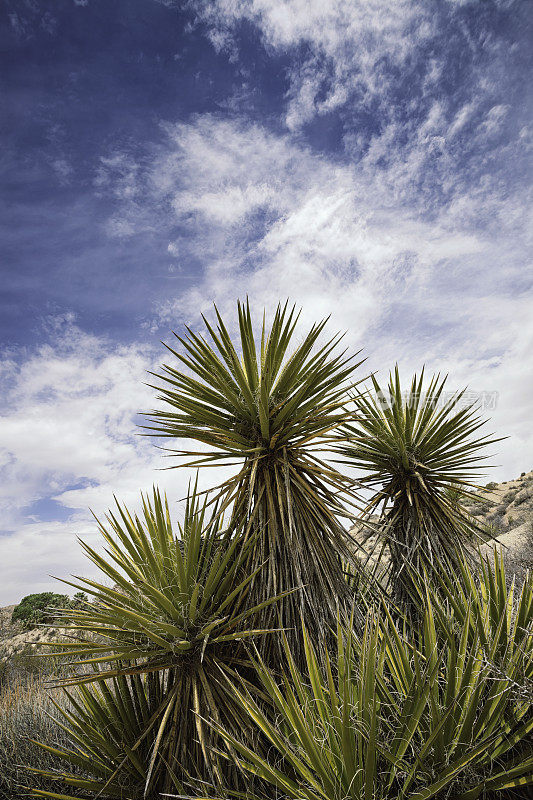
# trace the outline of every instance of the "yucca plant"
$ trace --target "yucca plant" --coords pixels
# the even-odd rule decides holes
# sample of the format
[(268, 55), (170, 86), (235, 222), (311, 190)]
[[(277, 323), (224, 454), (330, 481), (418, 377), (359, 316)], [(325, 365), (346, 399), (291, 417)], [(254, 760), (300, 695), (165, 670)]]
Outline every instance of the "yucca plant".
[[(55, 722), (70, 745), (53, 746), (44, 741), (34, 743), (56, 761), (56, 767), (47, 769), (29, 768), (30, 772), (57, 784), (63, 783), (64, 789), (55, 791), (33, 788), (30, 795), (37, 797), (70, 798), (104, 797), (125, 799), (144, 798), (152, 752), (156, 741), (157, 731), (171, 686), (172, 673), (157, 672), (145, 674), (119, 675), (105, 681), (95, 673), (93, 682), (88, 685), (81, 685), (73, 692), (65, 689), (65, 701), (61, 703), (54, 702), (56, 709)], [(153, 799), (160, 794), (150, 791), (145, 795)], [(181, 788), (176, 780), (175, 790)]]
[(454, 644), (439, 645), (431, 604), (428, 600), (418, 648), (401, 637), (391, 617), (369, 614), (363, 636), (356, 638), (352, 630), (339, 629), (337, 658), (331, 661), (327, 651), (319, 658), (304, 628), (307, 669), (300, 672), (288, 648), (287, 658), (290, 668), (280, 681), (262, 661), (257, 665), (264, 689), (274, 700), (278, 717), (274, 725), (245, 688), (234, 686), (235, 696), (273, 746), (267, 759), (219, 727), (215, 726), (239, 754), (242, 768), (270, 783), (277, 793), (288, 800), (424, 800), (434, 797), (452, 797), (456, 800), (474, 800), (487, 791), (533, 784), (533, 720), (528, 702), (514, 698), (513, 682), (521, 671), (519, 663), (507, 677), (498, 678), (484, 661), (479, 639), (469, 644), (467, 635), (460, 635)]
[(492, 558), (481, 556), (479, 566), (474, 570), (465, 558), (459, 561), (458, 573), (440, 571), (435, 582), (421, 581), (419, 585), (420, 601), (425, 603), (425, 595), (430, 595), (437, 628), (440, 637), (450, 638), (454, 629), (467, 630), (469, 644), (473, 646), (478, 639), (485, 658), (497, 672), (504, 675), (514, 668), (514, 662), (519, 660), (524, 668), (524, 674), (518, 688), (533, 699), (533, 577), (528, 571), (521, 586), (516, 588), (514, 576), (508, 579), (502, 555), (495, 546)]
[[(87, 756), (87, 768), (95, 745), (93, 729), (115, 722), (118, 708), (129, 735), (108, 748), (105, 763), (99, 761), (95, 779), (104, 795), (127, 776), (142, 775), (144, 783), (137, 791), (142, 796), (169, 788), (174, 780), (184, 782), (199, 779), (223, 786), (227, 778), (235, 786), (235, 769), (225, 761), (223, 770), (213, 747), (213, 735), (203, 718), (213, 718), (241, 735), (253, 737), (241, 706), (227, 690), (227, 678), (239, 676), (245, 683), (253, 676), (243, 642), (267, 632), (253, 626), (259, 612), (276, 597), (254, 606), (249, 597), (254, 574), (244, 569), (255, 542), (254, 534), (222, 531), (222, 518), (215, 507), (208, 515), (207, 498), (201, 503), (195, 490), (188, 497), (184, 520), (175, 536), (166, 502), (155, 488), (151, 501), (143, 497), (143, 517), (132, 516), (120, 504), (99, 527), (107, 546), (104, 556), (82, 542), (84, 550), (103, 575), (105, 583), (82, 578), (63, 582), (84, 590), (93, 600), (77, 608), (62, 612), (58, 619), (68, 638), (49, 646), (74, 659), (74, 669), (58, 683), (66, 687), (99, 684), (92, 694), (81, 688), (76, 714), (71, 721), (77, 728), (76, 740)], [(133, 731), (150, 742), (150, 759), (144, 762), (133, 744)], [(155, 686), (159, 695), (149, 704), (144, 694)], [(143, 724), (157, 707), (150, 731), (143, 731)], [(105, 687), (108, 680), (114, 681), (114, 691)], [(134, 705), (124, 699), (129, 691)], [(159, 674), (156, 684), (150, 677)], [(135, 706), (142, 706), (142, 716)]]
[[(250, 601), (258, 605), (273, 595), (297, 588), (263, 615), (265, 626), (283, 626), (299, 653), (299, 618), (302, 613), (314, 637), (322, 636), (335, 619), (338, 605), (350, 595), (344, 577), (340, 558), (351, 559), (342, 520), (349, 514), (344, 503), (354, 503), (353, 482), (339, 472), (320, 455), (338, 442), (337, 427), (349, 417), (344, 407), (348, 389), (354, 387), (355, 360), (336, 350), (341, 336), (319, 343), (327, 321), (316, 324), (290, 353), (299, 316), (293, 308), (278, 306), (269, 330), (263, 317), (259, 349), (256, 345), (249, 304), (238, 304), (239, 344), (235, 346), (218, 311), (216, 329), (204, 318), (211, 343), (188, 328), (186, 337), (176, 336), (183, 349), (182, 353), (168, 347), (178, 364), (164, 364), (157, 388), (161, 399), (171, 408), (154, 412), (150, 429), (159, 436), (197, 441), (206, 448), (200, 452), (173, 449), (193, 466), (236, 464), (239, 469), (218, 487), (223, 508), (231, 505), (234, 524), (250, 524), (259, 534), (249, 551), (248, 568), (253, 574), (263, 565), (253, 582)], [(274, 637), (264, 643), (270, 647), (278, 640)]]
[[(417, 754), (417, 764), (432, 782), (437, 793), (450, 784), (454, 789), (452, 796), (460, 800), (472, 800), (488, 793), (533, 784), (533, 719), (531, 697), (526, 676), (530, 670), (533, 657), (533, 642), (530, 636), (522, 639), (505, 660), (497, 664), (495, 655), (501, 643), (501, 623), (489, 631), (474, 630), (468, 613), (461, 625), (452, 616), (440, 619), (440, 632), (436, 620), (435, 607), (427, 591), (421, 630), (416, 638), (416, 646), (401, 640), (390, 617), (384, 637), (387, 647), (386, 663), (395, 691), (401, 693), (412, 687), (412, 679), (423, 680), (421, 665), (433, 671), (428, 680), (428, 705), (418, 725), (421, 748)], [(429, 788), (425, 787), (411, 797), (429, 797)], [(411, 662), (406, 661), (406, 653), (412, 649)]]
[[(533, 580), (528, 572), (521, 586), (515, 586), (516, 577), (507, 578), (503, 557), (495, 546), (492, 559), (488, 556), (480, 557), (480, 563), (474, 569), (464, 558), (456, 575), (441, 569), (435, 582), (420, 581), (420, 597), (423, 604), (430, 598), (429, 604), (434, 618), (437, 640), (452, 647), (459, 634), (463, 635), (467, 650), (478, 648), (488, 674), (501, 685), (501, 680), (511, 680), (511, 693), (515, 702), (508, 703), (502, 713), (501, 728), (515, 724), (516, 704), (532, 717), (533, 703)], [(512, 768), (514, 761), (521, 762), (521, 746), (501, 758), (501, 768)], [(513, 792), (504, 796), (525, 798), (531, 790), (526, 788), (524, 794)], [(531, 751), (531, 741), (525, 741), (522, 746), (526, 758)], [(411, 627), (408, 634), (416, 640), (417, 630)]]
[(462, 554), (469, 552), (484, 532), (462, 506), (460, 499), (472, 499), (480, 464), (485, 458), (481, 451), (495, 440), (478, 434), (484, 424), (473, 406), (462, 406), (464, 391), (446, 397), (444, 392), (446, 380), (435, 375), (424, 388), (424, 373), (413, 378), (409, 392), (403, 394), (397, 366), (390, 378), (387, 392), (382, 391), (376, 379), (372, 376), (373, 392), (358, 392), (354, 397), (355, 408), (354, 421), (344, 427), (350, 442), (341, 446), (345, 464), (365, 471), (360, 480), (362, 485), (374, 492), (363, 515), (380, 514), (382, 535), (386, 539), (390, 555), (389, 582), (399, 598), (407, 602), (417, 599), (412, 577), (425, 571), (429, 578), (443, 564), (450, 570), (458, 569)]

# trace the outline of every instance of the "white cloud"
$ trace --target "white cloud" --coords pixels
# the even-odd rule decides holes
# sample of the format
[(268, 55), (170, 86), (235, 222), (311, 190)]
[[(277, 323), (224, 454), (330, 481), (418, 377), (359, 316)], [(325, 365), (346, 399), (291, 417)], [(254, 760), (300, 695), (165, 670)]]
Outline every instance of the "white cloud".
[(102, 157), (94, 179), (94, 185), (99, 189), (106, 187), (111, 187), (113, 193), (118, 200), (132, 200), (137, 196), (138, 192), (137, 178), (139, 170), (139, 166), (131, 156), (123, 152), (116, 152), (109, 156)]
[[(199, 19), (208, 26), (209, 36), (217, 49), (229, 49), (235, 60), (240, 24), (244, 20), (255, 25), (267, 51), (298, 53), (288, 70), (290, 83), (285, 121), (290, 130), (295, 131), (315, 117), (343, 108), (351, 113), (356, 109), (369, 111), (373, 102), (379, 104), (380, 116), (390, 122), (409, 102), (413, 110), (433, 96), (442, 96), (442, 80), (454, 67), (453, 63), (466, 47), (474, 58), (469, 74), (461, 81), (460, 90), (471, 95), (463, 110), (463, 117), (457, 115), (455, 133), (482, 99), (506, 92), (500, 81), (509, 51), (508, 44), (483, 31), (483, 26), (469, 28), (461, 14), (461, 7), (471, 3), (452, 0), (433, 6), (421, 0), (399, 0), (393, 4), (382, 0), (280, 0), (210, 0), (194, 4)], [(413, 77), (405, 95), (393, 96), (399, 87), (402, 72)], [(481, 70), (477, 63), (479, 57), (492, 53), (493, 57)], [(452, 40), (447, 48), (442, 48), (442, 37), (449, 34)], [(411, 69), (416, 64), (422, 75), (420, 86), (416, 86), (419, 76)], [(502, 10), (512, 5), (510, 0), (502, 0), (498, 4)], [(448, 86), (446, 99), (453, 101)], [(444, 29), (451, 25), (451, 34)]]
[(126, 238), (131, 236), (138, 232), (138, 229), (131, 220), (120, 218), (110, 218), (105, 225), (105, 231), (108, 236), (112, 238)]
[[(468, 214), (483, 214), (483, 223), (508, 224), (509, 193), (515, 194), (514, 210), (529, 207), (525, 188), (518, 199), (518, 183), (527, 184), (527, 167), (522, 129), (524, 104), (510, 104), (513, 89), (523, 70), (518, 47), (504, 29), (492, 29), (485, 18), (469, 16), (466, 2), (427, 3), (422, 0), (400, 0), (393, 4), (380, 0), (226, 0), (196, 3), (197, 14), (220, 45), (233, 51), (239, 46), (242, 20), (255, 25), (267, 50), (291, 55), (287, 69), (289, 83), (284, 114), (287, 128), (294, 133), (316, 118), (337, 111), (336, 124), (341, 126), (345, 153), (390, 200), (407, 203), (424, 215), (439, 214), (442, 207), (468, 195)], [(508, 0), (497, 3), (501, 12), (513, 13)], [(486, 199), (479, 204), (478, 185)]]
[(230, 28), (244, 18), (258, 25), (268, 45), (277, 48), (287, 48), (302, 40), (307, 40), (323, 48), (328, 54), (335, 53), (350, 39), (354, 48), (362, 43), (364, 47), (364, 57), (370, 57), (369, 52), (373, 47), (378, 49), (380, 54), (387, 51), (400, 60), (405, 57), (407, 45), (402, 36), (409, 28), (421, 36), (427, 35), (427, 19), (419, 14), (424, 5), (408, 0), (400, 0), (392, 6), (381, 0), (331, 0), (327, 3), (316, 0), (218, 0), (204, 4), (203, 14), (213, 26)]
[(286, 51), (305, 42), (311, 53), (298, 66), (292, 68), (286, 123), (290, 130), (295, 130), (315, 116), (327, 113), (345, 104), (357, 92), (357, 102), (363, 105), (378, 92), (383, 92), (387, 79), (384, 63), (400, 70), (414, 50), (424, 44), (435, 31), (434, 15), (425, 3), (411, 0), (398, 0), (393, 4), (380, 0), (328, 0), (216, 0), (196, 4), (197, 12), (210, 29), (211, 40), (217, 49), (233, 48), (236, 25), (243, 20), (254, 23), (261, 32), (265, 46), (270, 49)]
[[(207, 272), (247, 269), (256, 274), (279, 265), (287, 282), (301, 290), (299, 283), (290, 278), (295, 269), (329, 271), (383, 281), (396, 258), (407, 252), (414, 252), (422, 263), (479, 253), (485, 246), (472, 228), (462, 230), (455, 220), (450, 226), (445, 218), (435, 223), (426, 223), (411, 209), (391, 197), (380, 176), (372, 176), (371, 169), (360, 169), (319, 156), (286, 136), (275, 136), (254, 125), (247, 126), (210, 117), (199, 118), (191, 125), (178, 125), (168, 129), (169, 143), (167, 152), (154, 162), (147, 179), (158, 204), (164, 197), (180, 222), (188, 224), (187, 235), (169, 244), (169, 253), (193, 252), (212, 262)], [(398, 167), (391, 166), (392, 181)]]
[(461, 131), (471, 118), (476, 108), (476, 103), (471, 102), (464, 105), (458, 110), (452, 123), (449, 127), (447, 133), (447, 137), (451, 139), (453, 137)]
[[(90, 565), (82, 558), (76, 535), (89, 539), (93, 545), (100, 543), (88, 507), (100, 517), (113, 503), (113, 494), (131, 507), (139, 508), (139, 490), (149, 490), (154, 482), (167, 489), (172, 505), (184, 495), (189, 475), (177, 470), (159, 471), (168, 464), (151, 439), (139, 436), (136, 414), (155, 408), (154, 391), (143, 384), (148, 378), (146, 371), (160, 361), (162, 354), (146, 345), (114, 345), (105, 339), (83, 333), (68, 316), (53, 323), (51, 342), (26, 355), (19, 353), (19, 365), (11, 358), (0, 359), (0, 379), (5, 390), (5, 403), (1, 413), (0, 438), (0, 507), (2, 518), (0, 537), (0, 605), (15, 601), (28, 592), (55, 588), (50, 573), (65, 577), (75, 571), (86, 573)], [(65, 521), (48, 521), (43, 513), (32, 513), (32, 504), (47, 498), (64, 508)]]
[(509, 106), (504, 104), (499, 104), (492, 107), (487, 114), (481, 126), (485, 135), (491, 135), (499, 132), (501, 125), (505, 118), (509, 110)]
[[(370, 169), (369, 162), (378, 152), (370, 153), (367, 164), (353, 166), (318, 155), (290, 137), (271, 134), (262, 129), (209, 116), (169, 129), (168, 152), (154, 163), (148, 180), (156, 194), (156, 202), (165, 197), (180, 220), (188, 220), (188, 235), (172, 246), (199, 258), (205, 266), (204, 278), (184, 294), (167, 300), (159, 309), (162, 324), (178, 318), (195, 325), (200, 311), (208, 313), (213, 299), (225, 314), (234, 319), (236, 297), (249, 296), (256, 311), (289, 297), (303, 307), (304, 325), (331, 313), (331, 330), (347, 330), (350, 347), (364, 347), (370, 368), (384, 374), (398, 360), (406, 377), (425, 363), (429, 371), (449, 372), (452, 389), (468, 384), (473, 391), (499, 393), (499, 404), (492, 414), (497, 435), (512, 435), (510, 442), (497, 445), (500, 478), (528, 468), (531, 445), (523, 420), (533, 389), (531, 373), (523, 359), (533, 333), (530, 317), (531, 293), (515, 289), (522, 283), (527, 232), (521, 190), (506, 196), (495, 191), (492, 179), (477, 187), (458, 183), (451, 203), (440, 206), (429, 219), (404, 194), (390, 191), (389, 185), (416, 171), (417, 144), (408, 165), (393, 162), (383, 173)], [(430, 137), (443, 124), (441, 108), (433, 107), (417, 141)], [(491, 219), (497, 208), (502, 220)], [(231, 202), (236, 196), (241, 198), (235, 209)], [(227, 204), (228, 214), (218, 213)]]

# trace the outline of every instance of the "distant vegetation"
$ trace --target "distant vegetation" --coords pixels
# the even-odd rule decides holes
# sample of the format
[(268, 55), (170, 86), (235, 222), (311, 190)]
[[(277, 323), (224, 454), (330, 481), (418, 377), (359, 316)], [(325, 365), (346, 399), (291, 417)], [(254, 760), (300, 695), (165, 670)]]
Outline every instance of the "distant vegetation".
[(78, 591), (72, 600), (68, 595), (49, 592), (26, 595), (13, 611), (11, 619), (12, 623), (21, 623), (24, 628), (30, 628), (39, 625), (53, 622), (59, 609), (64, 609), (75, 608), (88, 599), (86, 594)]
[[(58, 760), (50, 753), (35, 746), (31, 740), (36, 739), (55, 747), (68, 747), (70, 738), (49, 715), (53, 708), (50, 703), (51, 698), (63, 704), (66, 700), (60, 690), (50, 690), (46, 684), (51, 675), (42, 659), (34, 660), (19, 656), (12, 664), (0, 664), (0, 800), (14, 800), (27, 794), (22, 790), (28, 779), (26, 764), (39, 769), (53, 769)], [(61, 790), (61, 782), (33, 774), (33, 787)]]

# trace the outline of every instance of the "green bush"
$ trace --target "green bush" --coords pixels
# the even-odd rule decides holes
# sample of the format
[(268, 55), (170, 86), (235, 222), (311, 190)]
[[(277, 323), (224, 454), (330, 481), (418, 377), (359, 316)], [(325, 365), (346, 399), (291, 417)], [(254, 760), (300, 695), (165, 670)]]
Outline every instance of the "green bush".
[(30, 628), (42, 624), (53, 623), (59, 609), (74, 608), (87, 601), (87, 595), (82, 592), (78, 592), (72, 599), (67, 595), (50, 592), (44, 592), (25, 596), (13, 611), (11, 619), (12, 623), (20, 622), (26, 628)]

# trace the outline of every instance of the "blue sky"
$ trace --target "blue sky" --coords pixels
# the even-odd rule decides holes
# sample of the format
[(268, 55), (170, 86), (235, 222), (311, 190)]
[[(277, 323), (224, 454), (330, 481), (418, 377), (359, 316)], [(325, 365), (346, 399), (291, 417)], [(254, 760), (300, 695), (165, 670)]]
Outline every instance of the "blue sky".
[(469, 386), (473, 396), (485, 392), (492, 431), (510, 437), (498, 446), (491, 477), (507, 479), (533, 466), (531, 415), (533, 322), (531, 244), (532, 3), (524, 0), (251, 0), (3, 0), (0, 22), (2, 81), (0, 356), (0, 506), (2, 511), (0, 603), (16, 602), (24, 593), (52, 588), (50, 575), (84, 570), (75, 534), (97, 541), (87, 507), (101, 515), (116, 495), (135, 507), (139, 492), (157, 480), (178, 499), (188, 478), (179, 471), (157, 472), (165, 463), (152, 442), (136, 435), (137, 413), (155, 405), (145, 374), (163, 359), (160, 341), (187, 324), (196, 327), (215, 301), (232, 323), (236, 299), (248, 294), (256, 311), (289, 297), (304, 309), (302, 326), (331, 313), (330, 331), (347, 330), (346, 343), (368, 356), (366, 368), (384, 375), (397, 360), (406, 378), (420, 367), (449, 373), (450, 388)]

